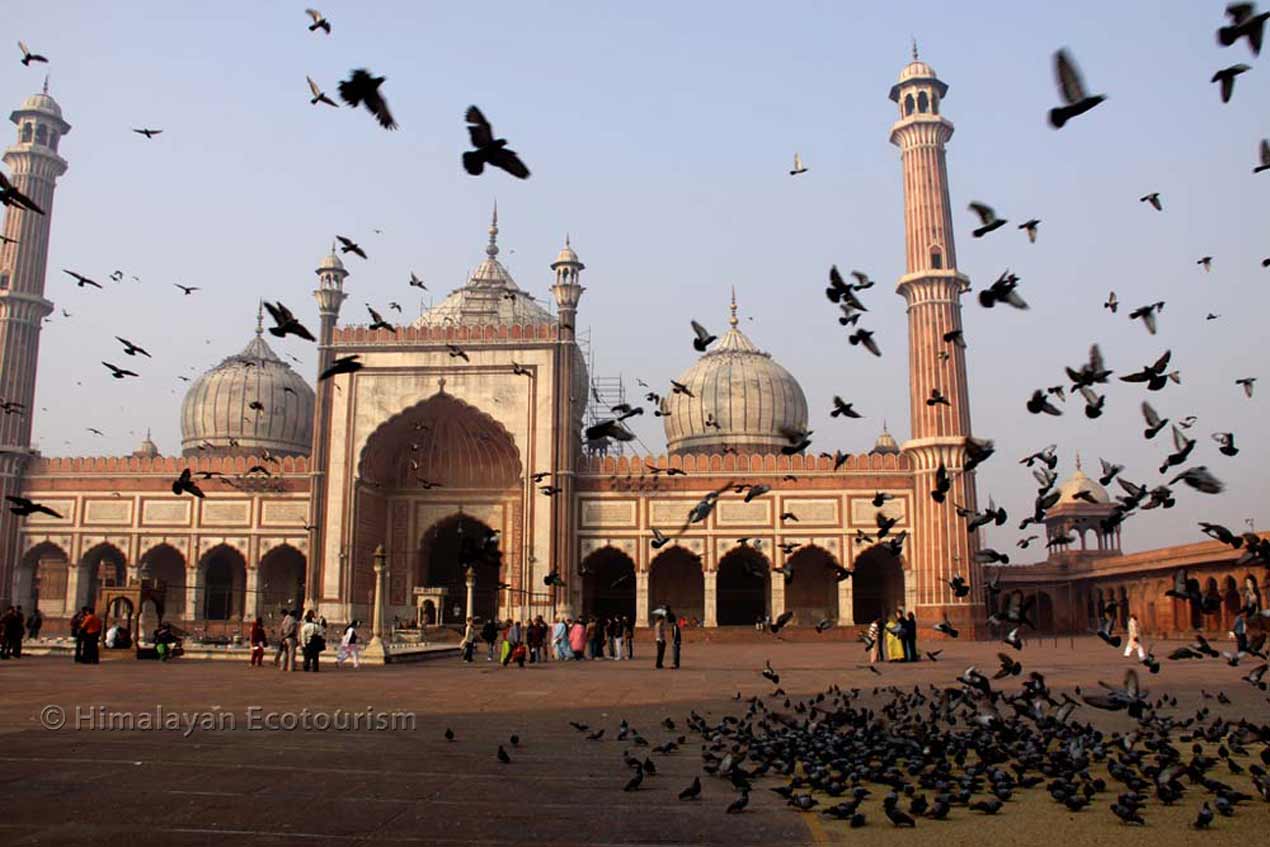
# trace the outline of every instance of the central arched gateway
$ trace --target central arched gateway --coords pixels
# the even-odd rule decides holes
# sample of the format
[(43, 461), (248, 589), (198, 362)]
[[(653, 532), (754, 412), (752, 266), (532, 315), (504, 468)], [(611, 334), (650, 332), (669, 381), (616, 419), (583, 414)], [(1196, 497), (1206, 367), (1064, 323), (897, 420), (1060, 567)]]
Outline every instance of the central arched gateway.
[(583, 560), (580, 569), (583, 579), (583, 613), (604, 618), (624, 617), (634, 622), (636, 611), (636, 592), (635, 565), (626, 553), (611, 546), (605, 546), (593, 552)]
[(878, 545), (871, 548), (856, 558), (853, 570), (853, 619), (857, 624), (866, 626), (880, 618), (891, 619), (897, 609), (905, 606), (905, 589), (904, 574), (901, 559), (893, 554), (886, 545)]
[(435, 523), (425, 534), (420, 545), (416, 585), (447, 588), (445, 605), (448, 610), (456, 606), (465, 610), (467, 601), (466, 569), (471, 566), (475, 571), (473, 614), (482, 621), (498, 618), (500, 566), (496, 551), (481, 547), (481, 541), (489, 536), (491, 529), (482, 522), (463, 514), (456, 514)]
[(719, 561), (717, 579), (717, 622), (719, 626), (742, 625), (752, 626), (768, 614), (769, 606), (770, 566), (765, 556), (749, 545), (742, 545), (730, 551)]
[(785, 596), (785, 609), (794, 613), (792, 623), (801, 626), (812, 626), (824, 619), (835, 620), (838, 616), (838, 564), (830, 553), (819, 546), (807, 545), (800, 548), (787, 560), (786, 567), (791, 569), (793, 575), (786, 585)]
[(681, 615), (689, 619), (703, 620), (705, 615), (704, 577), (699, 556), (678, 545), (663, 549), (651, 562), (649, 584), (649, 611), (668, 606), (677, 616)]

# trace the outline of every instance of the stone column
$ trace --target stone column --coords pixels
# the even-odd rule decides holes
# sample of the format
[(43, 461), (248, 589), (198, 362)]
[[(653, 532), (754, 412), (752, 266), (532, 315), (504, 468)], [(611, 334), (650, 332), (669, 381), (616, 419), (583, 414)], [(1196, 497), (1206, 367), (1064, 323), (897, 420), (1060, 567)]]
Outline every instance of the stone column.
[(64, 603), (64, 614), (68, 617), (73, 616), (78, 609), (79, 577), (79, 568), (71, 561), (67, 561), (67, 585)]
[(783, 575), (772, 571), (769, 575), (770, 605), (769, 615), (773, 621), (785, 612), (785, 583)]
[(199, 584), (199, 570), (198, 566), (186, 567), (186, 592), (184, 618), (188, 621), (192, 621), (198, 616), (197, 611)]
[(649, 575), (647, 571), (636, 570), (635, 576), (636, 582), (636, 615), (635, 626), (640, 627), (646, 627), (650, 625), (649, 618)]
[(386, 587), (387, 556), (382, 543), (375, 548), (373, 556), (373, 567), (375, 578), (372, 606), (372, 637), (362, 654), (363, 658), (373, 664), (385, 664), (389, 661), (384, 640), (384, 627)]
[(260, 614), (259, 594), (258, 590), (259, 576), (259, 567), (248, 567), (246, 571), (246, 577), (244, 597), (244, 620), (251, 622)]
[(703, 623), (705, 627), (717, 627), (717, 571), (709, 570), (703, 573), (704, 589), (704, 619)]
[(474, 617), (475, 571), (473, 567), (468, 567), (465, 572), (466, 599), (465, 612), (465, 624)]

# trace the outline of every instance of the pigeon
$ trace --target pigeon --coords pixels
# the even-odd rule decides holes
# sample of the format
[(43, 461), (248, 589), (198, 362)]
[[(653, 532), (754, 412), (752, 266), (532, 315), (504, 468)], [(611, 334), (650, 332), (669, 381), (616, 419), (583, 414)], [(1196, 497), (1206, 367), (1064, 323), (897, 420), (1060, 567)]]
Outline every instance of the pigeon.
[[(942, 461), (935, 472), (935, 487), (930, 493), (931, 499), (938, 503), (943, 503), (951, 486), (951, 480), (944, 463)], [(881, 511), (878, 513), (878, 523), (880, 530), (883, 524)], [(887, 525), (887, 530), (899, 519), (891, 519)], [(885, 532), (879, 531), (879, 537), (883, 536)]]
[(1102, 468), (1102, 473), (1099, 479), (1099, 483), (1104, 486), (1109, 485), (1114, 478), (1125, 469), (1123, 465), (1114, 464), (1100, 458), (1099, 460)]
[(1145, 305), (1134, 310), (1129, 315), (1129, 320), (1141, 319), (1150, 334), (1155, 335), (1157, 331), (1157, 324), (1156, 313), (1162, 310), (1165, 304), (1162, 300), (1154, 303)]
[(64, 269), (64, 273), (68, 274), (76, 280), (76, 286), (82, 288), (86, 286), (90, 286), (102, 289), (102, 285), (87, 277), (72, 271)]
[(708, 348), (710, 344), (717, 340), (717, 336), (711, 334), (700, 324), (696, 320), (689, 321), (695, 334), (693, 342), (694, 349), (698, 352), (704, 353)]
[[(1253, 174), (1270, 170), (1270, 140), (1262, 139), (1260, 143), (1259, 154), (1260, 164), (1253, 169)], [(1270, 15), (1269, 12), (1264, 14)]]
[[(1113, 371), (1106, 368), (1099, 345), (1095, 343), (1090, 346), (1088, 362), (1081, 365), (1079, 369), (1075, 369), (1069, 366), (1065, 367), (1065, 372), (1073, 384), (1073, 390), (1098, 384), (1105, 384)], [(1046, 389), (1063, 399), (1061, 385), (1056, 392), (1052, 389)]]
[(635, 436), (626, 426), (616, 419), (607, 419), (587, 428), (585, 432), (585, 437), (588, 442), (593, 442), (611, 438), (616, 441), (627, 442), (634, 440)]
[(1141, 411), (1147, 427), (1144, 431), (1144, 437), (1147, 439), (1153, 439), (1169, 422), (1169, 418), (1161, 418), (1148, 401), (1143, 401), (1141, 405)]
[(1211, 271), (1212, 256), (1205, 256), (1197, 260), (1196, 264), (1201, 265), (1207, 273)]
[(48, 63), (49, 61), (45, 56), (33, 53), (28, 49), (24, 42), (19, 40), (18, 45), (23, 55), (21, 62), (22, 65), (29, 67), (32, 62), (41, 63)]
[(695, 800), (700, 799), (702, 789), (700, 777), (694, 777), (693, 782), (679, 793), (678, 799), (682, 801), (687, 800)]
[(503, 764), (510, 764), (512, 760), (502, 745), (499, 743), (496, 755), (498, 761)]
[(268, 329), (269, 333), (280, 338), (290, 335), (294, 335), (309, 341), (317, 341), (312, 334), (281, 302), (273, 303), (264, 300), (263, 304), (276, 325)]
[(506, 139), (494, 137), (491, 126), (477, 106), (473, 105), (468, 108), (465, 116), (471, 143), (475, 149), (462, 153), (462, 161), (464, 168), (470, 175), (477, 176), (482, 173), (486, 164), (497, 167), (518, 178), (525, 179), (531, 175), (529, 170), (514, 151), (508, 148)]
[(373, 308), (369, 304), (365, 304), (373, 322), (368, 327), (369, 330), (385, 329), (389, 331), (394, 331), (394, 327), (390, 324), (383, 320), (382, 316)]
[(1171, 480), (1169, 484), (1175, 484), (1180, 481), (1185, 483), (1190, 487), (1205, 494), (1220, 494), (1224, 489), (1224, 485), (1209, 472), (1206, 466), (1196, 466), (1186, 470)]
[(427, 288), (423, 281), (419, 279), (413, 271), (411, 270), (409, 284), (410, 286), (419, 288), (423, 290), (427, 290)]
[(1176, 372), (1169, 374), (1165, 372), (1171, 358), (1171, 351), (1166, 351), (1153, 364), (1146, 366), (1141, 370), (1132, 374), (1120, 377), (1121, 381), (1137, 383), (1146, 382), (1149, 391), (1159, 391), (1166, 385), (1169, 378), (1177, 378), (1173, 376)]
[(330, 106), (338, 108), (338, 104), (327, 96), (313, 80), (306, 75), (306, 80), (309, 86), (312, 96), (310, 101), (311, 105), (315, 105), (319, 103), (324, 103)]
[(1233, 433), (1228, 432), (1212, 433), (1212, 439), (1219, 444), (1219, 452), (1228, 457), (1233, 457), (1238, 454), (1239, 450), (1235, 445), (1235, 441)]
[(378, 90), (386, 78), (372, 76), (367, 69), (355, 69), (349, 78), (339, 84), (338, 89), (341, 99), (350, 106), (355, 107), (362, 105), (375, 117), (383, 128), (394, 131), (397, 126), (386, 101)]
[(174, 286), (181, 290), (186, 297), (192, 294), (192, 293), (201, 289), (195, 286), (186, 286), (178, 283), (174, 283)]
[(331, 27), (329, 23), (320, 12), (309, 7), (305, 12), (314, 22), (308, 28), (309, 32), (317, 31), (320, 27), (328, 36), (331, 32)]
[(959, 638), (959, 630), (953, 627), (945, 615), (942, 621), (932, 626), (932, 629), (954, 639)]
[(1039, 219), (1030, 219), (1017, 227), (1026, 231), (1030, 243), (1035, 243), (1037, 236), (1038, 227), (1041, 222)]
[(851, 287), (855, 290), (864, 290), (874, 286), (875, 282), (869, 278), (867, 274), (858, 270), (851, 270), (851, 275), (856, 281)]
[(783, 455), (792, 455), (800, 453), (807, 449), (811, 443), (810, 437), (814, 431), (801, 431), (787, 427), (781, 428), (781, 434), (787, 439), (788, 443), (780, 448)]
[(455, 735), (454, 731), (450, 728), (446, 728), (444, 735), (445, 739), (449, 742), (453, 742), (455, 739)]
[(126, 369), (122, 369), (108, 362), (102, 361), (101, 363), (111, 371), (111, 376), (116, 379), (123, 379), (129, 376), (135, 377), (139, 377), (139, 374)]
[(116, 340), (120, 341), (124, 346), (124, 351), (126, 355), (134, 356), (138, 354), (144, 355), (148, 358), (154, 358), (145, 349), (121, 337), (116, 336)]
[(833, 400), (834, 409), (829, 413), (831, 417), (843, 416), (849, 418), (854, 418), (858, 419), (864, 417), (853, 409), (853, 403), (847, 403), (839, 395), (834, 395)]
[(1220, 83), (1220, 95), (1222, 103), (1228, 103), (1232, 96), (1236, 77), (1251, 69), (1248, 65), (1240, 63), (1221, 69), (1214, 74), (1209, 82)]
[(470, 358), (466, 352), (461, 348), (459, 346), (452, 343), (447, 343), (446, 347), (450, 358), (460, 358), (464, 361), (470, 363)]
[(135, 128), (131, 130), (137, 134), (144, 135), (147, 139), (151, 139), (158, 134), (162, 134), (163, 130), (159, 129)]
[(1196, 818), (1192, 826), (1197, 829), (1205, 829), (1211, 824), (1214, 818), (1214, 813), (1212, 808), (1206, 800), (1200, 808)]
[(1251, 2), (1238, 2), (1227, 5), (1226, 12), (1231, 20), (1231, 24), (1219, 28), (1216, 34), (1218, 43), (1222, 46), (1231, 46), (1240, 38), (1247, 38), (1250, 49), (1255, 57), (1259, 54), (1262, 43), (1265, 23), (1270, 13), (1256, 13), (1256, 4)]
[(630, 792), (638, 790), (644, 778), (644, 772), (642, 768), (639, 768), (624, 786), (623, 791)]
[(337, 235), (336, 240), (341, 244), (340, 253), (352, 253), (360, 257), (364, 260), (368, 258), (366, 253), (357, 243), (346, 237)]
[(853, 311), (864, 312), (869, 311), (855, 295), (856, 286), (849, 285), (845, 282), (837, 268), (834, 264), (829, 271), (830, 286), (826, 290), (826, 296), (832, 302), (847, 307)]
[(1004, 303), (1012, 306), (1017, 309), (1024, 310), (1029, 308), (1028, 304), (1019, 296), (1016, 290), (1020, 278), (1007, 269), (987, 288), (980, 291), (978, 297), (980, 304), (985, 308), (992, 308), (998, 303)]
[(858, 329), (855, 333), (851, 334), (848, 339), (849, 343), (853, 346), (862, 345), (870, 352), (874, 355), (880, 357), (881, 353), (879, 347), (873, 339), (873, 333), (864, 329)]
[(198, 485), (192, 479), (192, 473), (190, 468), (185, 468), (178, 477), (171, 485), (171, 489), (174, 495), (179, 496), (183, 493), (188, 493), (197, 498), (203, 498), (204, 494)]
[(353, 354), (346, 356), (336, 358), (332, 364), (319, 375), (318, 380), (320, 382), (340, 374), (351, 374), (363, 369), (365, 365), (359, 361), (359, 354)]
[(981, 225), (972, 231), (972, 237), (980, 238), (1004, 225), (1008, 220), (998, 218), (992, 208), (979, 202), (971, 202), (968, 207), (980, 218)]
[(1139, 202), (1148, 202), (1152, 207), (1158, 211), (1162, 211), (1162, 203), (1159, 192), (1151, 192), (1139, 198)]
[(951, 406), (950, 401), (942, 395), (941, 391), (937, 388), (931, 388), (930, 396), (926, 401), (926, 406), (944, 405)]
[(1072, 118), (1089, 111), (1106, 99), (1105, 95), (1088, 95), (1078, 69), (1066, 49), (1059, 49), (1054, 55), (1055, 72), (1060, 95), (1066, 105), (1050, 109), (1049, 120), (1053, 128), (1060, 129)]
[(1039, 414), (1043, 413), (1055, 416), (1062, 416), (1062, 411), (1052, 404), (1041, 390), (1036, 390), (1026, 405), (1027, 410), (1033, 414)]
[(1235, 380), (1235, 383), (1242, 387), (1246, 397), (1251, 398), (1253, 397), (1254, 384), (1256, 380), (1256, 377), (1246, 377)]
[(1108, 298), (1103, 304), (1104, 308), (1109, 309), (1114, 315), (1118, 310), (1118, 305), (1119, 305), (1117, 297), (1114, 291), (1110, 291)]
[(749, 800), (749, 792), (743, 791), (740, 797), (729, 805), (725, 811), (728, 814), (738, 814), (742, 813), (748, 804)]
[(789, 175), (794, 176), (807, 172), (807, 168), (803, 165), (798, 152), (795, 152), (794, 159), (793, 168), (789, 171)]
[(1087, 418), (1095, 419), (1101, 416), (1106, 399), (1106, 395), (1099, 395), (1090, 388), (1082, 386), (1079, 390), (1086, 404), (1084, 412)]
[(39, 503), (23, 497), (6, 495), (5, 499), (10, 502), (10, 513), (22, 517), (29, 516), (33, 514), (44, 514), (59, 519), (63, 519), (63, 515), (52, 509)]

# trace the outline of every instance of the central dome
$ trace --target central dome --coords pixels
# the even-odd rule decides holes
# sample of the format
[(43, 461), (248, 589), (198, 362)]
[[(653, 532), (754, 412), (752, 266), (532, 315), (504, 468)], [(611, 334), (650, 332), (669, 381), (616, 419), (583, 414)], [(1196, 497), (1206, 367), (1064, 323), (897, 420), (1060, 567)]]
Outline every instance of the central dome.
[(665, 430), (669, 452), (679, 454), (700, 454), (721, 453), (725, 446), (744, 453), (774, 453), (790, 443), (783, 430), (805, 431), (808, 413), (805, 395), (794, 377), (737, 328), (736, 304), (733, 296), (729, 331), (691, 367), (674, 380), (686, 387), (692, 395), (672, 393), (664, 400)]

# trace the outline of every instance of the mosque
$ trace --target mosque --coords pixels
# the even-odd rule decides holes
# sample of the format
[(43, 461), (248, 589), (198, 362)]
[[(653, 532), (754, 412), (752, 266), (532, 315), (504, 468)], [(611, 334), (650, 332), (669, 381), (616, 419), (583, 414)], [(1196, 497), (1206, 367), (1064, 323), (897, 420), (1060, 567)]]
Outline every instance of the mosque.
[[(374, 329), (339, 322), (349, 271), (333, 251), (316, 265), (320, 371), (339, 357), (357, 355), (363, 369), (311, 384), (273, 351), (259, 325), (243, 347), (192, 383), (181, 405), (181, 456), (163, 456), (148, 437), (131, 456), (56, 458), (30, 448), (40, 323), (53, 309), (44, 288), (56, 180), (68, 169), (58, 147), (72, 129), (46, 88), (11, 113), (19, 137), (2, 155), (15, 185), (47, 213), (7, 207), (0, 251), (0, 395), (26, 412), (0, 415), (0, 487), (50, 507), (57, 515), (0, 513), (0, 593), (5, 601), (43, 610), (51, 630), (112, 587), (145, 585), (158, 614), (190, 632), (238, 632), (258, 614), (270, 621), (282, 605), (316, 608), (331, 621), (368, 620), (377, 601), (389, 617), (445, 624), (472, 613), (482, 618), (624, 613), (647, 626), (651, 610), (666, 604), (705, 627), (743, 626), (790, 611), (796, 628), (830, 619), (839, 627), (860, 626), (902, 607), (929, 624), (946, 617), (968, 637), (985, 635), (989, 606), (978, 544), (952, 504), (977, 509), (974, 473), (965, 471), (971, 416), (964, 352), (943, 335), (961, 328), (961, 299), (970, 282), (957, 266), (945, 154), (954, 125), (941, 113), (947, 85), (916, 55), (889, 92), (896, 112), (889, 139), (899, 148), (905, 200), (906, 268), (896, 285), (909, 319), (910, 437), (901, 444), (885, 430), (870, 451), (836, 459), (785, 451), (788, 432), (806, 429), (808, 402), (795, 377), (739, 328), (733, 299), (729, 331), (675, 379), (687, 392), (664, 390), (665, 456), (606, 455), (587, 450), (581, 434), (593, 391), (575, 331), (585, 267), (568, 241), (551, 262), (553, 311), (526, 295), (499, 260), (497, 212), (481, 259), (465, 284), (407, 325)], [(1077, 470), (1049, 518), (1049, 537), (1076, 531), (1080, 549), (1058, 545), (1044, 563), (999, 569), (1008, 590), (1035, 595), (1039, 624), (1052, 631), (1084, 631), (1094, 617), (1094, 603), (1117, 597), (1142, 608), (1148, 631), (1223, 626), (1226, 619), (1192, 621), (1161, 596), (1174, 566), (1204, 570), (1218, 593), (1245, 582), (1231, 555), (1214, 542), (1126, 556), (1096, 521), (1111, 508), (1108, 493)], [(500, 556), (466, 567), (459, 554), (461, 541), (497, 531)], [(202, 475), (203, 499), (172, 494), (171, 482), (186, 467)], [(723, 492), (705, 520), (688, 522), (693, 505), (716, 490)], [(929, 496), (941, 466), (952, 479), (944, 504)], [(957, 597), (948, 582), (959, 573), (973, 589)], [(932, 406), (924, 402), (937, 387), (950, 403)]]

